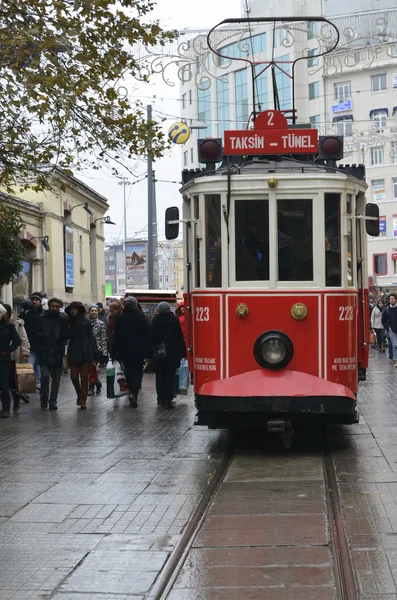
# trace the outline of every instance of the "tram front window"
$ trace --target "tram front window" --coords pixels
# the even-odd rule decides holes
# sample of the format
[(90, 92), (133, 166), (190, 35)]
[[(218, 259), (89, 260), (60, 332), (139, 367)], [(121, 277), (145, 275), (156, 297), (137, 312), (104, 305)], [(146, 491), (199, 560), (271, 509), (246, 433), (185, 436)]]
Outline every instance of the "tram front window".
[(334, 193), (325, 193), (325, 253), (326, 287), (341, 287), (341, 246), (340, 215), (340, 208), (341, 198), (340, 194)]
[(221, 199), (219, 195), (205, 195), (205, 216), (206, 238), (206, 283), (207, 287), (221, 287), (222, 283), (221, 256)]
[(278, 226), (278, 277), (279, 281), (313, 281), (313, 218), (312, 199), (307, 199), (299, 200), (293, 199), (277, 200)]
[(236, 281), (260, 281), (269, 279), (269, 209), (268, 200), (235, 200), (235, 227), (236, 241), (235, 252), (236, 274)]

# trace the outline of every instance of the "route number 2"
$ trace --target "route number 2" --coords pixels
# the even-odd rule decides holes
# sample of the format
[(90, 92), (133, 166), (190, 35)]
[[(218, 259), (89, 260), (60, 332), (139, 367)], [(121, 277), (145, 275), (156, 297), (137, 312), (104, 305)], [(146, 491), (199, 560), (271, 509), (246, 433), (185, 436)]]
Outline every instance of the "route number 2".
[(351, 306), (340, 306), (339, 309), (339, 321), (352, 321), (353, 319), (353, 307)]
[(209, 307), (196, 307), (196, 321), (205, 322), (209, 321), (210, 317), (210, 311)]

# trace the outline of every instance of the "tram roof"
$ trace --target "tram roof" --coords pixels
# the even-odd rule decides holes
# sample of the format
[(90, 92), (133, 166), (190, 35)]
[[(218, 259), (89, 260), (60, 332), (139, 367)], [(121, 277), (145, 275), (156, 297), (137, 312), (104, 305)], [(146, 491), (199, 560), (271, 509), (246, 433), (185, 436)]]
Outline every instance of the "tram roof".
[(365, 167), (362, 165), (351, 164), (333, 166), (329, 164), (321, 164), (297, 160), (293, 158), (283, 157), (276, 159), (256, 157), (250, 160), (231, 162), (229, 166), (224, 160), (221, 166), (214, 171), (198, 170), (185, 170), (182, 172), (183, 190), (191, 184), (210, 179), (215, 176), (227, 176), (229, 167), (230, 166), (231, 175), (245, 176), (262, 175), (264, 174), (273, 176), (290, 175), (305, 175), (309, 177), (319, 176), (322, 178), (347, 178), (365, 185)]

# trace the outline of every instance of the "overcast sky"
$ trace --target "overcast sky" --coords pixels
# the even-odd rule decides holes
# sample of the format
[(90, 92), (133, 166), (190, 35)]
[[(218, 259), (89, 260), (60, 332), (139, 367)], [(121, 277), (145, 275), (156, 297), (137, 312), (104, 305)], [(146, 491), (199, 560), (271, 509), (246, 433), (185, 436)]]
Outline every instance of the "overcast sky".
[[(240, 0), (198, 0), (158, 0), (153, 17), (158, 18), (165, 29), (170, 28), (181, 29), (190, 28), (194, 29), (209, 28), (226, 18), (237, 17), (241, 15)], [(83, 174), (76, 171), (76, 176), (106, 197), (110, 205), (109, 214), (116, 226), (106, 226), (105, 233), (107, 242), (124, 238), (123, 216), (123, 187), (118, 185), (118, 180), (112, 177), (105, 170)], [(151, 84), (140, 84), (136, 90), (131, 90), (132, 95), (139, 97), (145, 105), (152, 104), (154, 113), (166, 113), (168, 120), (162, 124), (166, 133), (170, 125), (180, 117), (179, 86), (178, 81), (174, 88), (167, 86), (160, 77), (152, 78)], [(126, 192), (128, 200), (127, 219), (127, 237), (144, 237), (147, 224), (147, 179), (140, 183), (127, 187)], [(156, 190), (159, 238), (164, 240), (164, 213), (167, 206), (180, 205), (179, 185), (170, 183), (158, 182)], [(156, 179), (174, 181), (181, 181), (181, 147), (175, 146), (169, 154), (155, 163)], [(147, 165), (142, 161), (134, 169), (139, 173), (144, 173)], [(137, 235), (143, 229), (143, 233)], [(129, 176), (132, 182), (133, 177)]]

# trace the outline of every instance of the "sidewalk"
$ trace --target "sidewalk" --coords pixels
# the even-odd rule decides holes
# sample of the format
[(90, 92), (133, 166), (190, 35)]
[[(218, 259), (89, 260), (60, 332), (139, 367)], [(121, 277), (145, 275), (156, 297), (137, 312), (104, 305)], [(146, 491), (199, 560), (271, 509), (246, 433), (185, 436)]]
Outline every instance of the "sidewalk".
[(153, 375), (145, 375), (139, 409), (131, 409), (127, 399), (107, 400), (104, 394), (88, 399), (88, 411), (80, 411), (75, 404), (75, 394), (68, 377), (63, 375), (58, 412), (41, 411), (38, 396), (32, 396), (30, 405), (22, 405), (20, 413), (0, 422), (0, 545), (1, 551), (0, 600), (118, 600), (143, 598), (160, 571), (221, 458), (225, 434), (193, 427), (195, 409), (192, 398), (181, 397), (172, 412), (157, 408)]

